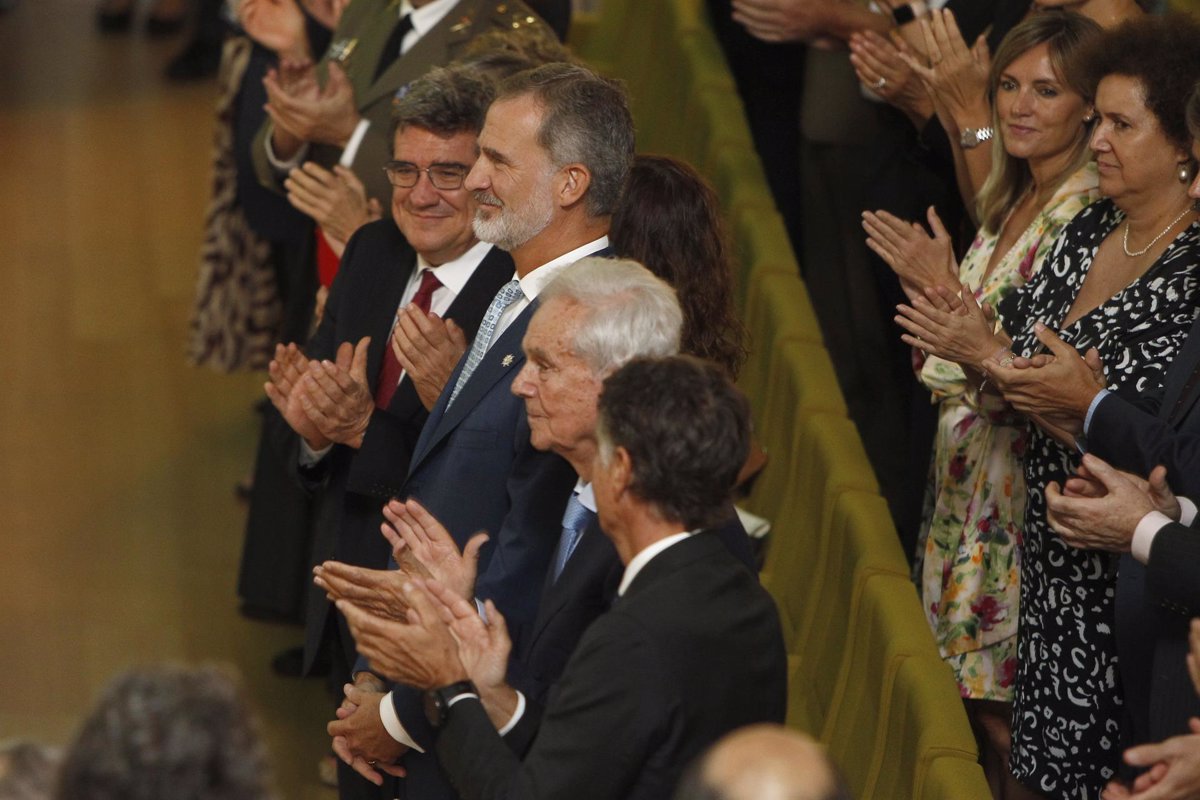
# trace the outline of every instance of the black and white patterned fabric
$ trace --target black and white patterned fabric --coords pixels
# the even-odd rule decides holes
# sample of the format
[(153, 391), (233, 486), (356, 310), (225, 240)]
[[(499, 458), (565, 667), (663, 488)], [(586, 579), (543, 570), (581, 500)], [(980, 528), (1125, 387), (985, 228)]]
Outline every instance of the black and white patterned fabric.
[[(1034, 426), (1024, 463), (1028, 491), (1022, 552), (1018, 670), (1014, 707), (1011, 771), (1024, 783), (1050, 798), (1095, 799), (1118, 768), (1122, 701), (1113, 626), (1117, 559), (1113, 554), (1072, 549), (1054, 534), (1047, 524), (1044, 488), (1049, 481), (1063, 482), (1077, 467), (1080, 456), (1076, 449), (1063, 446)], [(1061, 325), (1071, 308), (1102, 241), (1122, 224), (1125, 215), (1106, 199), (1083, 210), (1065, 228), (1041, 271), (1024, 287), (1007, 298), (1000, 309), (1005, 328), (1014, 337), (1013, 352), (1028, 356), (1042, 348), (1031, 327), (1040, 320), (1081, 352), (1097, 347), (1106, 367), (1109, 388), (1140, 392), (1157, 389), (1190, 329), (1200, 300), (1200, 224), (1194, 223), (1178, 236), (1153, 266), (1124, 289), (1065, 328)]]

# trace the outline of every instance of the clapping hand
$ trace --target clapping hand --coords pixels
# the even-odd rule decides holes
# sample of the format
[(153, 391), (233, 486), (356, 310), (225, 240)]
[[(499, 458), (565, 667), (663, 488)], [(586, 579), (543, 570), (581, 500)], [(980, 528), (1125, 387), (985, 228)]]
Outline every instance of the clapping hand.
[(309, 58), (304, 16), (294, 0), (242, 0), (237, 6), (238, 20), (245, 33), (261, 46), (273, 51), (281, 58), (301, 60)]
[(265, 108), (276, 128), (286, 131), (301, 142), (321, 143), (344, 147), (356, 128), (361, 118), (357, 110), (353, 88), (340, 64), (332, 62), (328, 64), (328, 77), (325, 85), (314, 91), (309, 80), (286, 81), (274, 70), (269, 71), (263, 81), (269, 98)]
[(384, 525), (382, 531), (392, 545), (397, 563), (401, 564), (412, 558), (437, 581), (460, 597), (466, 599), (473, 598), (480, 551), (489, 538), (487, 532), (479, 532), (470, 538), (462, 552), (444, 526), (417, 501), (411, 499), (406, 502), (392, 500), (382, 510), (390, 525)]
[(325, 591), (330, 601), (346, 600), (380, 617), (401, 621), (406, 620), (409, 609), (403, 590), (404, 584), (412, 580), (414, 576), (401, 570), (375, 570), (334, 561), (328, 561), (314, 567), (314, 583)]
[(401, 311), (392, 333), (391, 346), (399, 362), (412, 382), (420, 400), (427, 410), (432, 410), (456, 365), (467, 348), (466, 335), (453, 320), (443, 319), (435, 314), (424, 312), (412, 304)]
[(1161, 466), (1154, 468), (1148, 480), (1116, 469), (1092, 454), (1085, 454), (1078, 475), (1068, 480), (1063, 490), (1055, 481), (1047, 484), (1045, 491), (1050, 526), (1067, 544), (1080, 549), (1091, 549), (1115, 552), (1129, 552), (1136, 526), (1147, 513), (1157, 510), (1175, 519), (1179, 519), (1180, 509), (1177, 499), (1166, 484), (1166, 469)]
[(298, 388), (300, 403), (307, 417), (326, 439), (355, 448), (360, 448), (374, 408), (374, 401), (367, 382), (366, 367), (370, 337), (363, 337), (357, 344), (343, 343), (339, 346), (335, 361), (310, 361), (305, 381)]
[(379, 707), (386, 689), (380, 680), (370, 673), (359, 673), (354, 684), (347, 684), (343, 687), (345, 699), (336, 712), (336, 719), (327, 725), (327, 731), (332, 738), (332, 748), (337, 756), (368, 780), (377, 785), (383, 784), (382, 772), (399, 777), (406, 775), (404, 768), (393, 764), (409, 749), (391, 737), (382, 722)]
[(971, 290), (963, 285), (958, 298), (947, 287), (925, 288), (923, 295), (915, 298), (911, 306), (902, 304), (897, 307), (899, 314), (893, 319), (908, 332), (901, 336), (902, 341), (930, 355), (958, 363), (965, 368), (978, 369), (979, 364), (1004, 345), (993, 331), (993, 325), (984, 309), (978, 305)]
[(928, 234), (920, 224), (906, 222), (886, 211), (862, 212), (862, 225), (868, 236), (866, 243), (897, 275), (910, 300), (915, 301), (925, 287), (948, 286), (958, 287), (958, 266), (953, 254), (952, 240), (933, 207), (929, 206), (927, 215), (933, 235)]
[(924, 65), (910, 53), (901, 53), (902, 57), (920, 78), (937, 106), (950, 116), (958, 127), (965, 125), (967, 120), (991, 119), (987, 96), (990, 56), (985, 38), (982, 34), (971, 47), (967, 45), (957, 25), (953, 12), (946, 10), (933, 10), (926, 19), (919, 21), (929, 66)]
[(982, 368), (1012, 406), (1025, 414), (1061, 419), (1072, 419), (1081, 424), (1096, 394), (1106, 387), (1104, 368), (1097, 350), (1093, 349), (1082, 355), (1041, 322), (1035, 323), (1034, 332), (1039, 340), (1050, 352), (1027, 359), (1013, 357), (984, 359)]
[(303, 407), (301, 397), (303, 391), (302, 386), (306, 383), (309, 361), (297, 345), (292, 343), (287, 345), (276, 344), (275, 357), (268, 365), (269, 381), (264, 384), (264, 390), (271, 403), (294, 431), (306, 440), (312, 449), (321, 450), (332, 443), (310, 419)]
[(917, 127), (922, 126), (934, 113), (931, 99), (923, 83), (916, 75), (909, 63), (902, 58), (901, 53), (911, 53), (903, 39), (896, 35), (892, 42), (874, 31), (864, 30), (852, 34), (849, 41), (851, 62), (861, 83), (871, 91), (905, 113)]
[(359, 653), (367, 659), (373, 671), (395, 681), (423, 689), (431, 689), (467, 679), (469, 675), (458, 654), (458, 645), (450, 628), (440, 613), (441, 604), (430, 593), (424, 582), (412, 579), (404, 585), (403, 592), (410, 608), (405, 623), (378, 616), (346, 600), (339, 600), (336, 604), (349, 625)]
[(338, 164), (330, 172), (314, 162), (307, 162), (301, 167), (293, 169), (284, 183), (289, 203), (303, 213), (313, 218), (317, 222), (334, 252), (340, 257), (348, 240), (358, 228), (367, 223), (381, 218), (382, 210), (378, 200), (367, 198), (365, 187), (353, 171)]

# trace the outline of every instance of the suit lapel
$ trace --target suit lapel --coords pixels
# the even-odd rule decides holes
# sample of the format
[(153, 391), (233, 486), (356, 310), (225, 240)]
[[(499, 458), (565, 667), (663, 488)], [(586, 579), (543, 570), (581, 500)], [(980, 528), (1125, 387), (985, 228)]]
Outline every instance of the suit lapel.
[[(394, 94), (400, 89), (423, 75), (436, 65), (443, 65), (449, 62), (451, 50), (461, 42), (470, 38), (478, 4), (477, 0), (461, 0), (451, 11), (380, 75), (379, 79), (367, 85), (361, 94), (356, 93), (358, 107), (363, 108), (390, 94)], [(376, 58), (372, 65), (377, 64), (381, 53), (377, 53)]]
[(525, 360), (521, 344), (527, 325), (537, 303), (532, 303), (526, 308), (500, 337), (492, 344), (450, 408), (443, 417), (440, 427), (447, 432), (464, 419), (484, 396), (503, 378), (520, 370)]
[(580, 585), (591, 584), (588, 573), (610, 562), (604, 557), (611, 546), (600, 527), (598, 518), (593, 517), (558, 579), (554, 581), (553, 566), (548, 570), (536, 620), (530, 636), (530, 647), (535, 643), (550, 621), (560, 612), (563, 607), (576, 599)]
[(398, 3), (374, 0), (375, 8), (352, 26), (339, 24), (339, 33), (353, 33), (354, 37), (334, 36), (334, 46), (353, 41), (353, 48), (344, 58), (341, 63), (353, 88), (357, 104), (360, 109), (365, 105), (362, 99), (372, 86), (372, 77), (382, 55), (383, 48), (395, 27), (399, 24)]
[[(451, 391), (443, 391), (425, 426), (433, 431), (427, 438), (423, 433), (420, 445), (411, 462), (410, 475), (433, 448), (451, 433), (454, 429), (474, 408), (477, 403), (498, 382), (506, 376), (520, 370), (525, 360), (521, 344), (528, 322), (537, 306), (536, 301), (528, 306), (490, 348), (450, 408), (445, 408)], [(447, 382), (447, 389), (455, 385), (466, 361), (465, 353)]]

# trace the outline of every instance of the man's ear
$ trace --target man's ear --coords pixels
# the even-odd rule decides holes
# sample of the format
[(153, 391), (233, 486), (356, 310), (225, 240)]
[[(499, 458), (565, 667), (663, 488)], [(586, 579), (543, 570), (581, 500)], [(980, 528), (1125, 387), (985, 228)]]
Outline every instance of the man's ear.
[(612, 457), (610, 478), (614, 498), (622, 498), (630, 488), (632, 481), (632, 461), (629, 453), (624, 447), (616, 447)]
[(559, 171), (555, 188), (557, 204), (564, 208), (570, 207), (581, 201), (590, 187), (591, 175), (587, 167), (579, 163), (572, 163), (562, 167)]

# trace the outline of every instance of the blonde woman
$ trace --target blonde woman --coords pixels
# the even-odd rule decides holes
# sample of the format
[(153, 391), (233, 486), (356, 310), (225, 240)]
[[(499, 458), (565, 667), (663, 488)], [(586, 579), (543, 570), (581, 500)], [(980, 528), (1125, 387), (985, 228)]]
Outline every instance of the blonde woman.
[[(896, 271), (907, 293), (915, 299), (929, 286), (968, 287), (979, 304), (994, 305), (1036, 273), (1062, 226), (1096, 197), (1097, 175), (1089, 159), (1085, 80), (1072, 63), (1081, 46), (1101, 33), (1096, 23), (1075, 14), (1043, 14), (1030, 18), (1013, 29), (998, 48), (989, 76), (996, 139), (992, 149), (993, 168), (977, 199), (981, 230), (959, 265), (954, 263), (949, 236), (931, 210), (929, 221), (935, 235), (884, 212), (863, 214), (869, 247)], [(919, 377), (940, 407), (922, 552), (920, 582), (924, 608), (942, 654), (954, 670), (962, 692), (991, 743), (993, 772), (1005, 783), (1016, 660), (1021, 528), (1026, 492), (1019, 459), (1027, 437), (1024, 420), (1013, 416), (996, 397), (981, 406), (977, 390), (981, 378), (953, 362), (931, 355), (921, 364)], [(1010, 778), (1003, 796), (1021, 797), (1021, 789)]]

